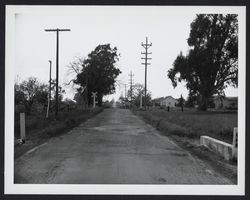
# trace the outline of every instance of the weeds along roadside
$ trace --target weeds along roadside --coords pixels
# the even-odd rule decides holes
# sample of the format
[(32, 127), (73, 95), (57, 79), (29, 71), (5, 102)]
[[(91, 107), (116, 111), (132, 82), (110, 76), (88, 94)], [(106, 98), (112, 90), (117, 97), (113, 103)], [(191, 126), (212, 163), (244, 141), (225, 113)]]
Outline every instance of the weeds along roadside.
[[(31, 115), (26, 117), (26, 140), (25, 144), (19, 145), (15, 143), (15, 158), (19, 157), (32, 148), (45, 142), (51, 138), (57, 136), (61, 135), (67, 132), (74, 127), (75, 127), (103, 111), (103, 108), (98, 107), (94, 109), (80, 110), (73, 110), (69, 112), (60, 112), (56, 121), (52, 115), (49, 119), (45, 119), (43, 114), (39, 113)], [(20, 134), (19, 131), (20, 130), (19, 125), (19, 120), (15, 120), (15, 137), (18, 138)]]
[(182, 112), (178, 110), (174, 110), (169, 112), (159, 109), (156, 110), (145, 111), (133, 110), (133, 113), (141, 117), (148, 123), (152, 125), (162, 132), (167, 134), (176, 135), (181, 137), (194, 138), (192, 139), (198, 138), (202, 135), (206, 135), (232, 144), (233, 136), (233, 128), (237, 126), (237, 112), (201, 112), (194, 110), (189, 110)]

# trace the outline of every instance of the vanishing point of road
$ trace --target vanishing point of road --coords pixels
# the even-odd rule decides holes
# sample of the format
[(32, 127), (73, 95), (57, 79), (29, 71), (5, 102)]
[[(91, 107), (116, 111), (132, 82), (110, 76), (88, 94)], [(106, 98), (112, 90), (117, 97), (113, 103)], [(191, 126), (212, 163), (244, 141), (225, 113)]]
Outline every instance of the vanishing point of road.
[(29, 151), (22, 156), (15, 160), (14, 172), (15, 178), (15, 183), (35, 183), (80, 184), (233, 184), (230, 180), (217, 173), (203, 162), (196, 158), (180, 147), (167, 137), (161, 135), (156, 129), (142, 121), (140, 118), (132, 114), (130, 110), (120, 109), (105, 109), (103, 112), (70, 131), (66, 134), (52, 139), (45, 143)]

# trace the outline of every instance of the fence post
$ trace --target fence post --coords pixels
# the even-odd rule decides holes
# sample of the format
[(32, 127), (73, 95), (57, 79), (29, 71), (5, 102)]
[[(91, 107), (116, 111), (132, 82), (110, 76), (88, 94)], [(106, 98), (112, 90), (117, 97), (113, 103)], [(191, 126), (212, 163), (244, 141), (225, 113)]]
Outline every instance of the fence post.
[(142, 94), (140, 94), (140, 109), (142, 109)]
[(23, 142), (24, 144), (26, 139), (25, 132), (25, 113), (20, 113), (20, 135), (21, 139)]
[(238, 141), (238, 129), (239, 128), (235, 127), (233, 133), (233, 142), (232, 147), (233, 145), (232, 152), (232, 157), (233, 159), (237, 159), (237, 155)]

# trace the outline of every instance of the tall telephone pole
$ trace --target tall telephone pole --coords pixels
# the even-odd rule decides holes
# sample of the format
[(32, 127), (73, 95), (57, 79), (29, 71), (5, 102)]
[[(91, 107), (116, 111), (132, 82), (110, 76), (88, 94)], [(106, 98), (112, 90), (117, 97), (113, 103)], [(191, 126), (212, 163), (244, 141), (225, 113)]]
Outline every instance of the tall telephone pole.
[(55, 107), (56, 107), (55, 112), (55, 116), (57, 119), (58, 111), (58, 84), (59, 68), (59, 32), (66, 31), (70, 31), (70, 29), (60, 29), (56, 28), (58, 29), (45, 29), (46, 32), (56, 32), (56, 103)]
[(152, 59), (153, 58), (149, 58), (148, 55), (153, 53), (149, 52), (148, 51), (149, 47), (153, 46), (152, 45), (152, 43), (149, 44), (148, 42), (148, 38), (146, 36), (146, 43), (141, 42), (143, 43), (140, 44), (144, 47), (145, 51), (145, 52), (140, 53), (146, 56), (142, 58), (140, 58), (144, 60), (144, 63), (140, 63), (144, 65), (145, 65), (145, 89), (144, 94), (145, 92), (144, 97), (145, 95), (144, 105), (146, 111), (147, 105), (146, 106), (147, 101), (146, 103), (147, 87), (147, 66), (152, 64), (147, 61)]
[(49, 82), (49, 103), (51, 100), (51, 80), (52, 82), (51, 74), (52, 66), (52, 62), (53, 61), (49, 60), (50, 66), (50, 70), (49, 77), (50, 75)]
[(131, 94), (131, 104), (132, 106), (133, 92), (133, 79), (134, 73), (133, 75), (132, 70), (129, 75), (130, 77), (129, 81)]
[(51, 76), (52, 62), (53, 61), (49, 60), (50, 65), (49, 78), (49, 89), (48, 102), (47, 109), (46, 118), (48, 118), (49, 114), (50, 107), (51, 101)]

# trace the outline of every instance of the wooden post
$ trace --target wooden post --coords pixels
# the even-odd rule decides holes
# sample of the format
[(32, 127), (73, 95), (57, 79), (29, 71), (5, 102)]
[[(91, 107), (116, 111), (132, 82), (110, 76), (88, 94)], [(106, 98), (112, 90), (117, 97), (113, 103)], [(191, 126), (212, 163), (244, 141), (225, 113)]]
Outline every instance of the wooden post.
[(95, 100), (97, 96), (97, 92), (92, 92), (93, 102), (93, 107), (94, 109), (96, 105), (96, 101)]
[(48, 118), (49, 114), (50, 103), (50, 99), (48, 97), (48, 102), (46, 114), (46, 118)]
[(140, 109), (142, 109), (142, 94), (140, 94)]
[(23, 142), (24, 144), (26, 139), (25, 132), (25, 113), (20, 113), (20, 137)]
[(233, 145), (232, 152), (232, 157), (233, 159), (237, 159), (237, 155), (238, 141), (238, 129), (239, 128), (235, 127), (233, 133), (233, 142), (232, 147)]

